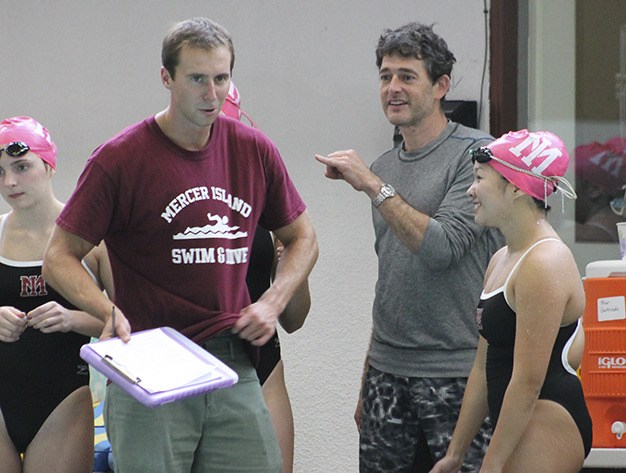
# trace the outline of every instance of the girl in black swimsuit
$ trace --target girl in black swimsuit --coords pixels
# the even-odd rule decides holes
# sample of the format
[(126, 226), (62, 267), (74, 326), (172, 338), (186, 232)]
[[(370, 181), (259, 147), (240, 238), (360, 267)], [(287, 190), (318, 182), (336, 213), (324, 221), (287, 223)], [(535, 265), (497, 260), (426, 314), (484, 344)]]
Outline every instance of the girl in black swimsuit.
[[(291, 473), (293, 469), (294, 443), (294, 427), (292, 411), (284, 376), (284, 367), (281, 357), (279, 337), (277, 332), (266, 344), (261, 347), (259, 359), (256, 369), (262, 387), (264, 398), (273, 421), (283, 459), (283, 473)], [(247, 278), (247, 284), (252, 302), (256, 301), (270, 285), (277, 252), (270, 233), (259, 226), (255, 233), (251, 253)], [(288, 332), (292, 332), (301, 327), (308, 313), (310, 305), (310, 297), (307, 283), (296, 294), (279, 319), (282, 327)]]
[[(55, 220), (63, 205), (54, 196), (51, 183), (56, 163), (56, 148), (45, 128), (30, 117), (14, 117), (0, 122), (0, 192), (12, 211), (0, 217), (0, 468), (3, 473), (19, 473), (49, 471), (62, 471), (66, 473), (84, 473), (92, 471), (94, 430), (92, 400), (89, 388), (89, 373), (87, 364), (79, 358), (79, 348), (93, 336), (100, 336), (104, 323), (84, 312), (78, 311), (43, 281), (41, 270), (44, 250)], [(111, 288), (110, 269), (105, 247), (97, 247), (82, 261), (85, 267), (100, 284)]]
[(476, 223), (499, 228), (508, 244), (493, 256), (486, 273), (483, 293), (477, 312), (477, 324), (481, 335), (475, 361), (469, 378), (460, 416), (445, 457), (436, 464), (431, 473), (456, 473), (475, 430), (489, 413), (495, 426), (491, 441), (481, 467), (480, 473), (578, 473), (591, 447), (591, 421), (573, 360), (580, 360), (581, 336), (580, 318), (585, 307), (585, 296), (580, 276), (572, 254), (547, 221), (547, 197), (558, 190), (566, 197), (577, 197), (564, 176), (570, 159), (562, 141), (551, 133), (521, 131), (508, 133), (484, 148), (472, 151), (475, 181), (467, 192), (474, 202)]

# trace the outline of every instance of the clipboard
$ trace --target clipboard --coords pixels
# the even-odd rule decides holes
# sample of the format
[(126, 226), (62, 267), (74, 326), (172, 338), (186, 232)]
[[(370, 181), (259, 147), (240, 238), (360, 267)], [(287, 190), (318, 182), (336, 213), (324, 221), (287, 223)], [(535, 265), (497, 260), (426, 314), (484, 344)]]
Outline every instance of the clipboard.
[(238, 376), (233, 370), (207, 351), (171, 327), (162, 327), (133, 333), (130, 342), (126, 343), (117, 338), (85, 344), (80, 349), (81, 358), (138, 401), (148, 407), (153, 407), (234, 385), (238, 380)]

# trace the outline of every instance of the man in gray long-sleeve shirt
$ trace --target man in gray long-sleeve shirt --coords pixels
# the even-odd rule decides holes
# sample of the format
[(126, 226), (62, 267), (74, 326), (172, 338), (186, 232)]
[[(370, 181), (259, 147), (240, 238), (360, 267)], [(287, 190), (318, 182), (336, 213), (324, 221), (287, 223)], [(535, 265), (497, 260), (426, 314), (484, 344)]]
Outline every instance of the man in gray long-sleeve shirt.
[[(354, 149), (315, 157), (325, 165), (327, 178), (344, 180), (371, 198), (379, 267), (373, 311), (373, 330), (356, 417), (360, 432), (360, 472), (428, 472), (434, 461), (444, 456), (459, 413), (466, 382), (474, 357), (478, 337), (475, 316), (485, 270), (491, 256), (504, 242), (498, 232), (475, 225), (473, 205), (465, 193), (474, 179), (468, 149), (485, 145), (494, 139), (486, 133), (448, 121), (440, 105), (449, 87), (454, 57), (443, 40), (428, 26), (412, 23), (395, 30), (386, 30), (380, 39), (376, 52), (382, 107), (389, 121), (399, 127), (403, 139), (401, 145), (382, 155), (369, 169)], [(486, 424), (473, 442), (461, 472), (477, 472), (490, 437), (490, 427)]]

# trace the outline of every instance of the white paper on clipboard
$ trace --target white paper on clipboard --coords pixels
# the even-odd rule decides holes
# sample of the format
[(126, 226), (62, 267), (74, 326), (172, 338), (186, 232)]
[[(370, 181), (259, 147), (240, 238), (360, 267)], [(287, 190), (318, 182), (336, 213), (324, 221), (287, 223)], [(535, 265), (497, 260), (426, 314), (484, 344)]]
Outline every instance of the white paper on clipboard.
[(129, 342), (125, 343), (118, 339), (112, 339), (105, 342), (91, 344), (91, 348), (103, 358), (108, 358), (144, 389), (151, 393), (161, 392), (171, 390), (181, 386), (192, 385), (194, 381), (200, 378), (204, 381), (211, 379), (210, 375), (211, 371), (215, 371), (215, 380), (221, 375), (212, 367), (160, 330), (148, 330), (132, 335)]

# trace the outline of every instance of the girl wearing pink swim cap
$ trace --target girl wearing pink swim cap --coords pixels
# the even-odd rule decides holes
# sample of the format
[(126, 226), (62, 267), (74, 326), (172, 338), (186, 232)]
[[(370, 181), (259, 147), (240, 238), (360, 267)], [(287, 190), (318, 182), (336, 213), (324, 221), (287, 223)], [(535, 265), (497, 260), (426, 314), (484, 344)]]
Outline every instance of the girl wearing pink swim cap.
[(481, 467), (480, 473), (527, 472), (578, 473), (592, 445), (591, 421), (585, 402), (581, 384), (576, 372), (582, 358), (583, 334), (580, 321), (585, 305), (585, 296), (580, 276), (572, 254), (547, 220), (547, 197), (559, 189), (566, 197), (576, 196), (564, 177), (570, 159), (561, 140), (551, 133), (520, 131), (506, 134), (486, 147), (474, 151), (474, 181), (467, 193), (474, 203), (476, 223), (498, 228), (505, 237), (507, 245), (494, 254), (488, 266), (476, 318), (480, 338), (476, 358), (469, 378), (459, 419), (445, 457), (437, 463), (431, 473), (457, 473), (461, 464), (464, 453), (485, 417), (489, 415), (495, 427), (491, 441)]
[[(62, 471), (68, 473), (83, 473), (93, 470), (93, 411), (88, 366), (79, 358), (79, 348), (93, 336), (100, 336), (104, 323), (88, 314), (77, 310), (44, 281), (41, 272), (44, 250), (57, 216), (64, 205), (54, 196), (52, 185), (56, 164), (56, 147), (45, 127), (31, 117), (13, 117), (0, 122), (0, 194), (12, 209), (0, 217), (0, 453), (3, 472), (12, 473), (44, 471)], [(84, 259), (84, 265), (103, 288), (112, 288), (108, 259), (105, 247), (98, 247)]]

